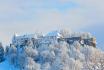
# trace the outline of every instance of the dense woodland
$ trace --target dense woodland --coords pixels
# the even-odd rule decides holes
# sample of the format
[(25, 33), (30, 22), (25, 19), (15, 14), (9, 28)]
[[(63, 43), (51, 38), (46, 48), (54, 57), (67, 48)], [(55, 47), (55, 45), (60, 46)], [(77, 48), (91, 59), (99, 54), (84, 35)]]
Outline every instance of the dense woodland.
[[(18, 36), (16, 35), (13, 36), (12, 43), (4, 49), (3, 48), (2, 44), (0, 42), (0, 61), (2, 62), (6, 60), (10, 62), (9, 63), (19, 70), (104, 70), (104, 52), (96, 48), (96, 46), (95, 37), (89, 33), (84, 33), (70, 32), (63, 30), (61, 31), (54, 31), (46, 35), (45, 36), (41, 34), (29, 35)], [(86, 43), (83, 41), (86, 40), (88, 41), (88, 43)], [(68, 38), (68, 40), (65, 39)], [(93, 42), (94, 45), (92, 45)], [(93, 38), (94, 40), (92, 40)]]

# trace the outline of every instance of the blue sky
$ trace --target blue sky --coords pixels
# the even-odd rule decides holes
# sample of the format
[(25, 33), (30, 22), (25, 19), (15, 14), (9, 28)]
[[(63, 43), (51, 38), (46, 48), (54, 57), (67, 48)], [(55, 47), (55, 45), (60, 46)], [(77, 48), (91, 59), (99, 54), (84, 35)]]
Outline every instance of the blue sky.
[(104, 36), (103, 38), (104, 33), (103, 29), (104, 25), (104, 3), (103, 5), (104, 1), (102, 0), (0, 0), (0, 41), (2, 41), (5, 45), (5, 43), (9, 43), (13, 34), (16, 33), (20, 33), (18, 34), (25, 33), (33, 33), (37, 31), (41, 32), (45, 32), (57, 29), (63, 29), (63, 28), (67, 29), (71, 29), (75, 31), (83, 31), (90, 32), (96, 36), (98, 41), (103, 43), (101, 43), (103, 46), (104, 41), (103, 40)]

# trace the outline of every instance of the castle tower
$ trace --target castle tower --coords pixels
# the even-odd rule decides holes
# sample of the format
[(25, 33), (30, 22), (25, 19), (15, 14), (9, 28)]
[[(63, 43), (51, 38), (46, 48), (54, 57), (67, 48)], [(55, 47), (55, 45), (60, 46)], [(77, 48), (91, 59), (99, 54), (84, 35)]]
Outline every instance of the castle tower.
[(96, 38), (94, 36), (92, 39), (91, 37), (92, 44), (95, 48), (96, 46)]

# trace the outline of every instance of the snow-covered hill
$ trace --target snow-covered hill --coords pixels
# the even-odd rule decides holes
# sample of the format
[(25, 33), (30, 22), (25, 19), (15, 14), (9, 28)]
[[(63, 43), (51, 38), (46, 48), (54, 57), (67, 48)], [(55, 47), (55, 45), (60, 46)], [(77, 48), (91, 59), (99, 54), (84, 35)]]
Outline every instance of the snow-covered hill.
[[(96, 48), (96, 40), (94, 36), (89, 33), (76, 33), (78, 32), (69, 33), (65, 31), (52, 31), (45, 35), (39, 35), (39, 36), (35, 34), (29, 35), (17, 36), (13, 36), (12, 43), (11, 42), (10, 46), (7, 46), (5, 52), (5, 56), (6, 60), (0, 64), (0, 70), (6, 70), (6, 68), (8, 68), (7, 70), (13, 70), (17, 69), (22, 70), (103, 70), (104, 68), (104, 52), (103, 52)], [(16, 69), (13, 69), (14, 68)]]

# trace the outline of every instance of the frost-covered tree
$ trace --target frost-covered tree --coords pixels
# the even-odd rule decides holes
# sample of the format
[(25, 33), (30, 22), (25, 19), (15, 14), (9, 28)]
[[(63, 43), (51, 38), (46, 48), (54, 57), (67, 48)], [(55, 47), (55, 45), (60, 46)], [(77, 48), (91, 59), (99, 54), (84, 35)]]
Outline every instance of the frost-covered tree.
[(14, 65), (15, 67), (17, 65), (16, 61), (17, 63), (17, 54), (13, 53), (10, 55), (9, 56), (9, 60), (10, 64)]
[(83, 67), (84, 69), (95, 70), (103, 70), (104, 68), (104, 58), (103, 60), (104, 55), (101, 51), (97, 49), (90, 46), (87, 46), (83, 48), (82, 47), (81, 51), (84, 55), (85, 57), (85, 61), (83, 63)]
[(35, 59), (35, 58), (38, 54), (38, 51), (37, 50), (32, 48), (33, 47), (26, 47), (24, 50), (24, 55), (29, 56), (27, 57), (31, 57)]
[(8, 51), (9, 54), (16, 53), (17, 53), (17, 47), (16, 49), (15, 45), (11, 44)]
[(47, 62), (41, 65), (41, 70), (50, 70), (50, 66), (51, 67), (49, 62)]
[(2, 45), (2, 43), (0, 43), (0, 62), (4, 61), (4, 49)]
[(53, 62), (55, 57), (53, 53), (53, 52), (47, 50), (45, 51), (40, 52), (40, 57), (39, 55), (40, 59), (39, 57), (39, 62), (42, 64), (47, 62), (52, 63)]
[(20, 70), (24, 69), (25, 65), (25, 63), (27, 60), (26, 59), (26, 55), (25, 57), (24, 53), (20, 53), (22, 54), (18, 54), (16, 63), (16, 67), (20, 69)]
[(7, 53), (8, 55), (7, 56), (10, 63), (11, 64), (16, 65), (17, 57), (17, 47), (16, 49), (15, 45), (9, 45), (11, 46), (6, 49), (8, 49)]
[(10, 46), (6, 46), (5, 51), (5, 55), (6, 57), (9, 53), (8, 54)]
[(24, 70), (40, 70), (40, 64), (36, 63), (31, 57), (27, 57), (26, 60)]
[[(74, 51), (71, 55), (70, 57), (68, 53), (69, 53), (73, 50), (68, 50), (70, 49), (68, 45), (66, 44), (68, 43), (63, 42), (59, 44), (58, 46), (59, 46), (58, 50), (59, 50), (57, 53), (55, 60), (53, 63), (51, 68), (53, 68), (55, 70), (80, 70), (82, 65), (81, 64), (80, 60), (78, 63), (78, 60), (75, 60), (74, 57), (75, 57), (77, 56), (73, 56), (73, 57), (72, 59), (72, 55), (74, 55), (76, 53), (78, 53)], [(78, 59), (79, 58), (75, 58), (77, 59)], [(74, 49), (74, 46), (73, 47)], [(78, 66), (78, 64), (79, 64), (79, 65)]]
[(71, 35), (71, 29), (70, 31), (65, 29), (61, 29), (63, 30), (60, 30), (60, 33), (63, 37), (64, 38), (70, 37)]

